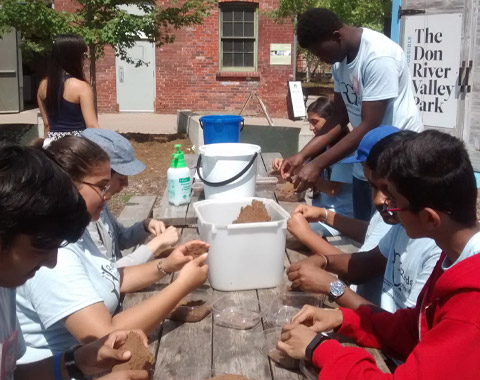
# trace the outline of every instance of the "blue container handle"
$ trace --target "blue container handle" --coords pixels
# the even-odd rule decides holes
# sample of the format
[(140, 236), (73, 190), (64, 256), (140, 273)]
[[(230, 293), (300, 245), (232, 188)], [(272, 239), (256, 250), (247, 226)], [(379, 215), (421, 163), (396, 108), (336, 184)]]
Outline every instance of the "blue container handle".
[[(244, 128), (244, 122), (245, 122), (243, 118), (241, 121), (242, 126), (241, 124), (240, 132), (242, 132)], [(203, 123), (201, 119), (199, 119), (199, 120), (200, 125), (203, 131), (204, 127), (203, 129)]]
[(233, 182), (239, 178), (247, 172), (252, 166), (259, 153), (255, 152), (248, 164), (237, 174), (229, 179), (219, 182), (213, 183), (215, 182), (210, 182), (204, 179), (201, 174), (200, 171), (201, 163), (201, 159), (202, 155), (200, 154), (197, 161), (197, 172), (199, 177), (203, 182), (205, 184), (212, 187), (219, 187), (227, 185)]

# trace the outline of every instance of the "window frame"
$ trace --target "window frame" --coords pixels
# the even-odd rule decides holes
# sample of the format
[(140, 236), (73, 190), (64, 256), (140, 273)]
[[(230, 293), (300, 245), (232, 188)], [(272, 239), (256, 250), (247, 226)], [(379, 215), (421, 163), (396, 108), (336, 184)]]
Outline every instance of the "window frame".
[[(258, 3), (244, 2), (225, 2), (223, 3), (219, 3), (219, 34), (218, 32), (219, 44), (218, 52), (219, 60), (219, 72), (256, 72), (258, 68)], [(246, 8), (254, 10), (254, 18), (253, 22), (254, 30), (253, 37), (250, 38), (254, 40), (253, 55), (253, 66), (225, 66), (223, 62), (223, 42), (225, 39), (234, 41), (235, 37), (223, 37), (223, 23), (224, 11), (227, 9), (234, 9), (236, 8), (244, 10)], [(241, 40), (249, 39), (249, 37), (237, 38)]]

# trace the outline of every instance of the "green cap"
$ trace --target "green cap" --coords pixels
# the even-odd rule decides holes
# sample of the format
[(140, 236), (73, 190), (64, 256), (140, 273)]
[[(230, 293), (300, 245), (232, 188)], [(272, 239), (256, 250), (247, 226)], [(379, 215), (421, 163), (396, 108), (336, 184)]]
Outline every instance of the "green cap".
[(174, 168), (182, 168), (186, 167), (186, 164), (184, 158), (184, 153), (180, 150), (181, 144), (175, 144), (174, 147), (176, 148), (176, 152), (172, 154), (172, 160), (171, 167)]

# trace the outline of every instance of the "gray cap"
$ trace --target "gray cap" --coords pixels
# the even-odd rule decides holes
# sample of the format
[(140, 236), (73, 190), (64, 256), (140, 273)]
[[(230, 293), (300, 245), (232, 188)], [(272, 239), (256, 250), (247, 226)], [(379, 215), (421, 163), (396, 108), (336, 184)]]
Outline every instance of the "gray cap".
[(128, 140), (116, 132), (98, 128), (87, 128), (82, 132), (82, 136), (96, 143), (107, 153), (110, 158), (111, 169), (122, 175), (129, 176), (141, 173), (146, 168), (145, 164), (136, 158), (132, 146)]

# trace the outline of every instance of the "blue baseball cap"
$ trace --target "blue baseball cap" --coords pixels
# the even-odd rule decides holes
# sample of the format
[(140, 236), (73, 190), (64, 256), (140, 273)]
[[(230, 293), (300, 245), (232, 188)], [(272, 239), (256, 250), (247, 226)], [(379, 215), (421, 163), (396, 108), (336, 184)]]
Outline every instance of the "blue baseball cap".
[(371, 130), (365, 134), (360, 143), (357, 150), (355, 155), (350, 156), (338, 162), (342, 164), (347, 163), (358, 163), (365, 162), (371, 150), (375, 144), (384, 138), (392, 134), (400, 131), (397, 127), (391, 126), (381, 125)]
[(145, 164), (136, 158), (131, 144), (127, 139), (116, 132), (98, 128), (88, 128), (83, 131), (81, 135), (97, 144), (107, 153), (110, 158), (110, 165), (112, 170), (122, 175), (129, 176), (138, 174), (145, 170)]

